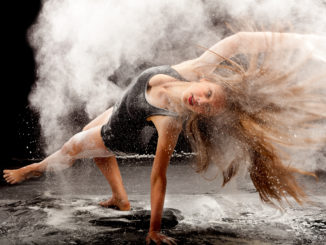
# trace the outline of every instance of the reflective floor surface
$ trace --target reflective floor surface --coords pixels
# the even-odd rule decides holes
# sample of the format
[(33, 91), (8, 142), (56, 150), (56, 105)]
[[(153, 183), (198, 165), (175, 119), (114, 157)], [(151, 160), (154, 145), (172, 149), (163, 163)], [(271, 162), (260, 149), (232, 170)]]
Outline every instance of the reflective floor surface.
[[(52, 174), (14, 186), (4, 185), (0, 186), (0, 244), (144, 244), (149, 223), (150, 211), (149, 181), (151, 168), (149, 159), (135, 159), (121, 165), (121, 171), (132, 207), (132, 211), (124, 212), (100, 207), (97, 203), (110, 197), (110, 189), (104, 178), (96, 167), (90, 162), (81, 162), (62, 174)], [(305, 185), (311, 202), (301, 206), (295, 204), (291, 207), (287, 206), (282, 210), (276, 209), (261, 202), (248, 177), (245, 174), (222, 189), (220, 179), (209, 181), (197, 174), (188, 164), (189, 159), (172, 161), (168, 171), (168, 182), (162, 226), (163, 232), (168, 235), (177, 239), (179, 244), (325, 244), (326, 238), (326, 175), (322, 171), (318, 182), (309, 177), (300, 177), (299, 181)]]

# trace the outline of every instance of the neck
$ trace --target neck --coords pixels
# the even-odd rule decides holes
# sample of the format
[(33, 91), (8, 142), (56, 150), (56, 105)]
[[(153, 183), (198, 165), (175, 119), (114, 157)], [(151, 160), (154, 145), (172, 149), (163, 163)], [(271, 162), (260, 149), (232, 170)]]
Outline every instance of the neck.
[(185, 110), (184, 105), (183, 107), (182, 96), (183, 92), (190, 84), (190, 82), (174, 81), (176, 82), (172, 82), (164, 84), (163, 87), (165, 90), (166, 96), (169, 104), (176, 112), (181, 113), (182, 113), (182, 115)]

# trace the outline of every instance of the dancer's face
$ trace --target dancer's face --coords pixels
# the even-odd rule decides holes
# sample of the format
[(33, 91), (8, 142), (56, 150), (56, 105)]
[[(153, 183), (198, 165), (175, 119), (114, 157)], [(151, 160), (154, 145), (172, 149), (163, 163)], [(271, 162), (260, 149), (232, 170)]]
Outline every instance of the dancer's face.
[(190, 110), (196, 113), (201, 114), (207, 116), (212, 116), (217, 114), (221, 111), (224, 106), (225, 98), (224, 92), (221, 86), (204, 79), (201, 79), (200, 82), (191, 82), (188, 88), (183, 92), (182, 99), (185, 106)]

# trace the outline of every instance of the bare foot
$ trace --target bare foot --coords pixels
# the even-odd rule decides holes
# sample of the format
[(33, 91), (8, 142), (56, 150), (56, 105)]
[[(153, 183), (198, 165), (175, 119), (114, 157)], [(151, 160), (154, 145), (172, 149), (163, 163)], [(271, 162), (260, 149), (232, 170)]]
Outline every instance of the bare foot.
[(103, 207), (110, 208), (116, 208), (122, 211), (129, 211), (130, 209), (130, 204), (128, 200), (119, 200), (113, 197), (108, 200), (100, 202), (99, 205)]
[(37, 177), (41, 176), (41, 173), (36, 171), (29, 171), (28, 168), (24, 167), (19, 169), (13, 170), (4, 170), (3, 173), (4, 173), (3, 176), (7, 183), (14, 184), (20, 183), (28, 179), (33, 177)]

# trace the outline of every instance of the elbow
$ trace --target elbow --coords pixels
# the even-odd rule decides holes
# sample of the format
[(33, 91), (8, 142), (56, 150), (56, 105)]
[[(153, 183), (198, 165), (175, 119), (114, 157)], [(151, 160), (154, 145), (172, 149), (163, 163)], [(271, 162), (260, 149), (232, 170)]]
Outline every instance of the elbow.
[(245, 43), (249, 43), (247, 42), (255, 40), (261, 36), (263, 36), (265, 38), (272, 33), (268, 32), (254, 32), (256, 31), (250, 32), (241, 31), (235, 34), (234, 33), (234, 38), (238, 44)]
[(239, 43), (247, 38), (250, 33), (248, 32), (240, 31), (233, 35), (233, 38), (235, 41), (236, 42), (239, 44)]
[(246, 32), (240, 32), (236, 33), (232, 35), (227, 38), (228, 39), (229, 47), (233, 50), (237, 50), (237, 49), (241, 44), (245, 38), (246, 38), (247, 34)]

